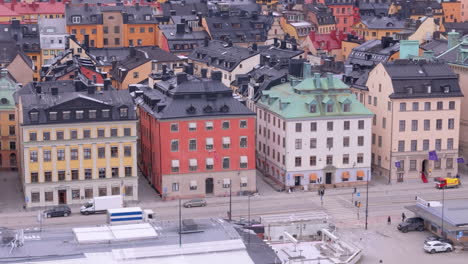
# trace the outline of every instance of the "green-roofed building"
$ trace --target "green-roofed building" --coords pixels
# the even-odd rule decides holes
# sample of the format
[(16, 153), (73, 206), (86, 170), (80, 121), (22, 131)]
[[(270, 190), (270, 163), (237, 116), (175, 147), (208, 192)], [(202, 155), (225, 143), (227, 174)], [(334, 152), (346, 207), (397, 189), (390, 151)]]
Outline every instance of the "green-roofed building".
[(313, 77), (307, 75), (305, 79), (290, 78), (290, 81), (273, 87), (269, 90), (263, 91), (261, 98), (256, 104), (258, 129), (257, 138), (257, 166), (267, 176), (271, 177), (288, 188), (296, 188), (309, 189), (324, 184), (342, 186), (365, 183), (371, 167), (371, 133), (373, 113), (358, 101), (347, 85), (330, 73), (325, 77), (321, 77), (319, 73), (315, 73)]
[(12, 94), (16, 91), (17, 84), (6, 69), (0, 69), (0, 170), (5, 169), (17, 169), (17, 155), (16, 151), (17, 147), (17, 125), (15, 111), (16, 113), (15, 102)]

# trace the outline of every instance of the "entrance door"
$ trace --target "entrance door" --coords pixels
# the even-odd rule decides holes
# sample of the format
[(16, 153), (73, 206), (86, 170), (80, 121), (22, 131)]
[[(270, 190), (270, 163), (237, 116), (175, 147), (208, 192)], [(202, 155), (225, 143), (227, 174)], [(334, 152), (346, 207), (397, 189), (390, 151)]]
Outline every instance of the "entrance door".
[(301, 176), (295, 176), (295, 186), (300, 186), (301, 184)]
[(327, 172), (325, 176), (326, 176), (325, 184), (332, 184), (332, 174), (331, 172)]
[(58, 192), (59, 204), (65, 204), (67, 203), (66, 196), (66, 190), (59, 190)]
[(213, 182), (213, 178), (207, 178), (205, 182), (206, 195), (207, 194), (212, 194), (213, 192), (214, 186)]

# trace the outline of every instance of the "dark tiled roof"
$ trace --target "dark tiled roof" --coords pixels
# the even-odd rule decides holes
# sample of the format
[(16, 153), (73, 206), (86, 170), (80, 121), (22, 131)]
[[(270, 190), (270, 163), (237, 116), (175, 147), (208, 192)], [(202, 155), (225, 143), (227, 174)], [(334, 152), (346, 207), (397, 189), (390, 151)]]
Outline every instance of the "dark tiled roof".
[(308, 4), (304, 5), (304, 10), (314, 13), (317, 19), (318, 24), (321, 25), (326, 25), (335, 24), (335, 19), (334, 17), (331, 9), (325, 5), (321, 4)]
[(40, 52), (40, 47), (39, 26), (36, 24), (19, 24), (14, 21), (13, 24), (0, 24), (0, 41), (12, 41), (19, 45), (22, 51), (26, 53), (31, 52)]
[(87, 53), (87, 54), (92, 57), (95, 61), (97, 65), (102, 66), (109, 66), (111, 65), (113, 60), (118, 61), (122, 61), (126, 59), (130, 54), (130, 49), (128, 48), (123, 47), (111, 48), (96, 48), (90, 47)]
[(261, 56), (261, 63), (262, 65), (267, 63), (270, 59), (274, 59), (282, 65), (287, 65), (289, 64), (289, 60), (304, 53), (304, 51), (299, 49), (294, 50), (290, 49), (281, 49), (280, 47), (276, 47), (273, 45), (270, 45), (266, 46), (259, 46), (259, 48)]
[[(458, 77), (449, 66), (448, 64), (439, 62), (437, 61), (433, 62), (406, 60), (396, 60), (395, 62), (383, 64), (392, 81), (394, 92), (389, 96), (392, 98), (412, 98), (431, 97), (435, 98), (446, 97), (458, 97), (463, 96), (459, 86)], [(431, 92), (427, 93), (428, 86), (431, 86)], [(449, 88), (449, 92), (444, 92), (445, 87)]]
[(193, 15), (193, 11), (194, 9), (195, 13), (201, 12), (203, 16), (204, 16), (208, 15), (208, 8), (207, 1), (197, 0), (191, 0), (187, 1), (183, 1), (186, 3), (184, 3), (181, 1), (168, 1), (162, 4), (161, 7), (163, 11), (163, 15), (166, 16), (171, 16), (170, 11), (173, 10), (175, 11), (177, 16)]
[(28, 66), (32, 68), (33, 66), (32, 60), (28, 57), (16, 43), (17, 42), (6, 40), (0, 40), (0, 64), (5, 64), (3, 65), (7, 66), (15, 59), (17, 55), (20, 55), (24, 61), (28, 64)]
[(369, 16), (378, 15), (388, 15), (388, 12), (390, 5), (389, 3), (365, 3), (364, 1), (360, 1), (359, 0), (358, 5), (361, 15), (371, 15)]
[[(182, 33), (177, 33), (177, 25), (171, 24), (169, 25), (159, 25), (160, 30), (164, 36), (167, 40), (170, 52), (188, 52), (192, 51), (194, 46), (198, 47), (199, 46), (203, 45), (204, 39), (210, 36), (204, 31), (196, 31), (190, 30), (187, 26)], [(188, 44), (189, 49), (185, 49), (183, 45)], [(179, 49), (175, 48), (179, 46)]]
[[(120, 12), (124, 14), (123, 19), (123, 24), (156, 24), (158, 20), (154, 17), (151, 9), (147, 6), (124, 5), (116, 6), (70, 6), (70, 5), (66, 7), (66, 19), (67, 25), (86, 25), (103, 24), (103, 12)], [(72, 17), (81, 15), (81, 23), (73, 23)]]
[(464, 21), (466, 22), (452, 23), (445, 23), (443, 24), (446, 32), (449, 32), (453, 30), (459, 33), (460, 33), (461, 36), (468, 35), (468, 21)]
[(448, 50), (448, 41), (443, 39), (434, 39), (422, 44), (421, 43), (421, 48), (427, 51), (433, 51), (434, 55), (434, 56), (438, 56)]
[(207, 17), (206, 22), (212, 39), (217, 40), (226, 40), (228, 39), (235, 43), (256, 42), (262, 42), (266, 41), (269, 30), (273, 22), (273, 17), (258, 15), (256, 19), (251, 17), (227, 16), (221, 16)]
[(357, 47), (353, 48), (353, 49), (347, 59), (346, 64), (360, 65), (366, 67), (372, 67), (382, 62), (386, 62), (393, 54), (399, 51), (400, 47), (399, 43), (395, 41), (392, 41), (390, 46), (383, 46), (381, 40), (376, 39), (374, 40), (370, 40)]
[(195, 49), (188, 57), (189, 59), (205, 63), (211, 66), (219, 68), (224, 70), (231, 71), (241, 62), (246, 59), (259, 54), (259, 51), (253, 51), (253, 49), (236, 46), (230, 46), (224, 42), (215, 40), (208, 42), (208, 47), (202, 46)]
[(240, 102), (233, 98), (231, 89), (225, 86), (219, 81), (208, 79), (197, 78), (180, 72), (176, 77), (157, 83), (155, 89), (143, 88), (143, 95), (137, 99), (137, 103), (146, 111), (158, 119), (174, 119), (219, 116), (250, 115), (256, 115)]
[[(116, 90), (111, 87), (109, 90), (96, 91), (93, 93), (88, 93), (88, 84), (75, 80), (68, 80), (66, 81), (59, 81), (35, 83), (30, 83), (16, 92), (15, 96), (18, 100), (19, 96), (22, 102), (23, 120), (23, 125), (32, 125), (52, 123), (68, 123), (105, 121), (114, 120), (136, 120), (136, 114), (133, 101), (127, 90)], [(73, 113), (71, 119), (67, 120), (62, 120), (60, 111), (64, 110), (73, 112), (73, 110), (90, 110), (110, 109), (110, 118), (101, 118), (99, 112), (96, 119), (88, 119), (87, 111), (84, 114), (84, 118), (79, 120), (75, 119)], [(58, 119), (55, 121), (48, 120), (48, 111), (58, 111)], [(120, 107), (128, 107), (128, 117), (124, 118), (120, 118)], [(30, 119), (30, 112), (36, 111), (40, 114), (37, 122)], [(52, 95), (53, 87), (58, 89), (58, 95)], [(40, 96), (37, 92), (37, 86), (40, 86), (41, 91)]]
[(370, 29), (404, 29), (405, 27), (405, 20), (397, 18), (398, 17), (379, 16), (381, 17), (374, 16), (376, 17), (363, 17), (360, 21)]

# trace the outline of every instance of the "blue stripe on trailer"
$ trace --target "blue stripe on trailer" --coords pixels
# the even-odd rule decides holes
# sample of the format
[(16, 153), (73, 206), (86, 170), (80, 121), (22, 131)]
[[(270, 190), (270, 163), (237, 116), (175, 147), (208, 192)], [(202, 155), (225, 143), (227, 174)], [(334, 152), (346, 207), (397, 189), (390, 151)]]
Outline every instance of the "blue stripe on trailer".
[(110, 219), (111, 222), (128, 221), (141, 220), (143, 220), (143, 218), (141, 217), (128, 217), (126, 218), (120, 218)]
[(134, 211), (132, 212), (126, 212), (112, 213), (110, 214), (111, 218), (113, 216), (122, 216), (137, 215), (141, 215), (144, 213), (140, 211)]

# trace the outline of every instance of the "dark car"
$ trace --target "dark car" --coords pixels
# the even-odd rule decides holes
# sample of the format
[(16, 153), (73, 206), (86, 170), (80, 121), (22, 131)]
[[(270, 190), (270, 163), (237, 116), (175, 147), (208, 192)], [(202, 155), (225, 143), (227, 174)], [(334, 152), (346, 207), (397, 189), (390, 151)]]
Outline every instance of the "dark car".
[(188, 201), (183, 204), (183, 206), (187, 208), (194, 207), (203, 207), (207, 205), (206, 201), (202, 199), (193, 199), (189, 201)]
[(424, 231), (424, 220), (421, 218), (417, 217), (413, 217), (411, 218), (407, 218), (405, 222), (400, 223), (397, 228), (402, 232), (405, 233), (411, 231)]
[(70, 215), (71, 215), (71, 210), (68, 206), (60, 205), (62, 206), (57, 206), (51, 209), (47, 210), (44, 211), (45, 218), (46, 217), (48, 218), (53, 217), (62, 217), (60, 216), (66, 217)]
[(449, 244), (453, 245), (453, 242), (451, 240), (444, 238), (443, 238), (436, 236), (430, 236), (426, 238), (425, 242), (433, 241), (437, 241), (445, 243), (449, 243)]

